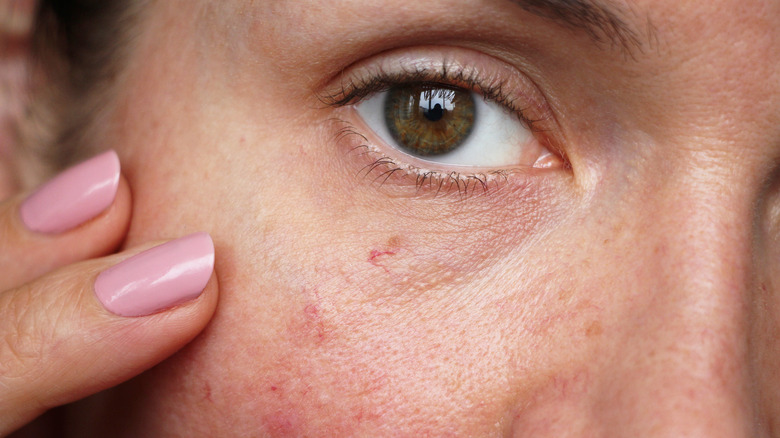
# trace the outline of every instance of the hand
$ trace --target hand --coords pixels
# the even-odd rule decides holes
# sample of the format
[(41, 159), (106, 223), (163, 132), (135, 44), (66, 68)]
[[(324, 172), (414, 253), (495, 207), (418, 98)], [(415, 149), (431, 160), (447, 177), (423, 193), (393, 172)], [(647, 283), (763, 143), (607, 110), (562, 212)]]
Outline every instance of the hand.
[(195, 337), (211, 318), (217, 304), (217, 282), (213, 272), (214, 250), (210, 237), (203, 232), (166, 243), (150, 245), (111, 255), (123, 242), (131, 218), (131, 197), (128, 184), (120, 174), (118, 158), (114, 152), (106, 152), (65, 172), (31, 195), (15, 197), (0, 204), (0, 436), (5, 436), (52, 407), (71, 402), (123, 382), (163, 360)]

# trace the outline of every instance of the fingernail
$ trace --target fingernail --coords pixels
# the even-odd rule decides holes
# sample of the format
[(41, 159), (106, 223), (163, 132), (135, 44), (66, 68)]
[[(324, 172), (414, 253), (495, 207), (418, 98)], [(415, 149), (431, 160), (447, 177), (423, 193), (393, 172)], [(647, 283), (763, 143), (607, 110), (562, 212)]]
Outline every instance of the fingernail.
[(214, 264), (214, 245), (208, 233), (196, 233), (155, 247), (138, 254), (98, 274), (94, 287), (96, 296), (106, 309), (115, 314), (123, 316), (144, 316), (197, 298), (201, 293), (210, 279)]
[(22, 203), (20, 211), (22, 220), (26, 227), (32, 231), (49, 234), (61, 233), (77, 226), (97, 216), (112, 204), (117, 192), (120, 173), (120, 166), (117, 154), (113, 151), (108, 151), (66, 170), (39, 188)]

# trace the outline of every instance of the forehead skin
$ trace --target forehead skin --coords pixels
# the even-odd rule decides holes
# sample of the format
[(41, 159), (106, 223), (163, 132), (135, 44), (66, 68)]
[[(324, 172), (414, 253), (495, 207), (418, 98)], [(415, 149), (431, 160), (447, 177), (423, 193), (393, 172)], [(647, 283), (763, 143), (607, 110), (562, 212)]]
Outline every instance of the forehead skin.
[[(586, 33), (503, 1), (422, 2), (327, 1), (151, 2), (101, 142), (118, 149), (134, 194), (135, 209), (127, 246), (203, 229), (214, 236), (221, 297), (212, 324), (184, 350), (127, 385), (102, 395), (103, 434), (135, 436), (183, 435), (188, 436), (768, 436), (780, 429), (777, 363), (778, 276), (776, 168), (780, 152), (780, 3), (773, 1), (638, 1), (613, 5), (639, 38), (629, 52), (607, 41), (597, 43)], [(346, 114), (323, 106), (320, 99), (350, 67), (390, 51), (419, 47), (456, 47), (486, 54), (513, 67), (532, 81), (550, 105), (570, 169), (506, 185), (495, 193), (463, 200), (396, 197), (358, 176), (359, 168), (338, 148), (328, 120)]]

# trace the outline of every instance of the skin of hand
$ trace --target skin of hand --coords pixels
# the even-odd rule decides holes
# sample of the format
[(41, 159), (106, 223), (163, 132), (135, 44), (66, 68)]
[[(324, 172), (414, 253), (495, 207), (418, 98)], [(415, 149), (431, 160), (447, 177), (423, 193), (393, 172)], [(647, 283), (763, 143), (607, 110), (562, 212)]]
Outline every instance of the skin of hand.
[[(177, 262), (170, 252), (171, 243), (156, 242), (115, 253), (125, 237), (131, 217), (131, 196), (128, 182), (121, 176), (116, 154), (110, 151), (64, 173), (34, 192), (14, 196), (0, 204), (0, 355), (0, 436), (5, 436), (50, 408), (79, 399), (127, 380), (156, 364), (180, 348), (202, 330), (213, 313), (217, 302), (216, 278), (210, 266), (200, 269), (195, 300), (173, 308), (168, 307), (183, 303), (178, 290), (186, 274), (166, 283), (166, 290), (153, 297), (137, 298), (145, 292), (144, 287), (127, 288), (128, 282), (161, 281), (158, 271), (136, 265), (128, 278), (128, 262), (163, 249), (170, 262)], [(118, 298), (99, 294), (116, 292), (115, 284), (105, 284), (118, 279), (125, 282), (124, 297)], [(207, 246), (211, 243), (207, 236), (197, 235)], [(184, 263), (191, 262), (191, 257), (183, 257)], [(213, 246), (209, 255), (213, 264)]]
[[(615, 2), (642, 41), (626, 50), (502, 1), (468, 2), (361, 1), (193, 2), (151, 2), (134, 40), (134, 47), (94, 142), (117, 149), (133, 193), (133, 212), (122, 248), (181, 235), (183, 231), (209, 231), (218, 249), (215, 270), (221, 292), (212, 322), (186, 347), (131, 382), (71, 406), (72, 423), (87, 435), (124, 436), (705, 436), (712, 437), (773, 436), (780, 428), (777, 332), (780, 328), (777, 164), (780, 159), (780, 53), (777, 49), (780, 2), (764, 1), (679, 2), (670, 0)], [(378, 184), (361, 172), (366, 164), (339, 135), (338, 118), (361, 126), (351, 107), (331, 108), (321, 102), (361, 63), (372, 65), (392, 53), (405, 53), (421, 46), (451, 53), (455, 60), (480, 52), (530, 80), (553, 109), (556, 135), (571, 167), (517, 177), (483, 195), (415, 195), (414, 178)], [(181, 308), (205, 324), (210, 303)]]

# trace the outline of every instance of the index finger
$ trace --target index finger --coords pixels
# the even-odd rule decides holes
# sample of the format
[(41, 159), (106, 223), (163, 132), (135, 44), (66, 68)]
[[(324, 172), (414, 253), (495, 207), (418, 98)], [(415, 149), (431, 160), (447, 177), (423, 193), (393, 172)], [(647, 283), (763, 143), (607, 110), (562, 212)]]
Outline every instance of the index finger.
[(56, 268), (84, 259), (108, 254), (120, 245), (128, 228), (131, 212), (131, 198), (128, 184), (121, 176), (118, 158), (115, 152), (109, 151), (68, 169), (26, 197), (17, 196), (0, 204), (0, 291), (21, 285)]

